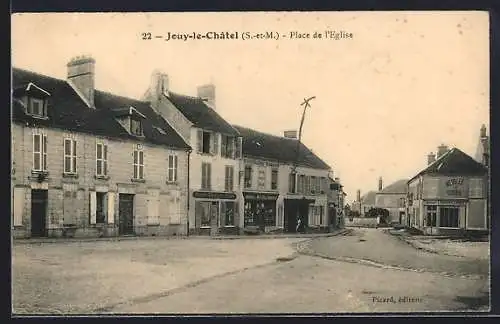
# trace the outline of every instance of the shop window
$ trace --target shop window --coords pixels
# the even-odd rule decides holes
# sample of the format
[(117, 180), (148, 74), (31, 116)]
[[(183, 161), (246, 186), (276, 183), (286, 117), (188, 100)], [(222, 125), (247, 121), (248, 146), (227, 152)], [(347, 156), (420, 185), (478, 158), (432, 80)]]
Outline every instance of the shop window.
[(202, 227), (210, 227), (211, 225), (211, 202), (207, 201), (197, 201), (195, 207), (195, 211), (197, 220), (197, 222), (199, 218), (199, 226)]
[(437, 206), (433, 205), (429, 205), (427, 206), (426, 207), (426, 226), (430, 226), (434, 227), (436, 226), (437, 210)]
[(235, 220), (236, 206), (235, 202), (221, 202), (221, 226), (234, 226), (235, 224)]
[(440, 227), (458, 228), (459, 226), (459, 208), (457, 207), (440, 207), (439, 211), (440, 221), (439, 223)]
[(255, 211), (252, 205), (253, 205), (252, 202), (245, 202), (244, 209), (244, 226), (252, 226), (256, 225), (256, 218)]

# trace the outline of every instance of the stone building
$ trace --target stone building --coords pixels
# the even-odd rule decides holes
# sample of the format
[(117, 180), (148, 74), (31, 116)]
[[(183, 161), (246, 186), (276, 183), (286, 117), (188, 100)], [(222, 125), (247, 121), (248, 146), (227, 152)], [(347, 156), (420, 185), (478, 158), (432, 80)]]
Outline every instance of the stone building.
[(11, 185), (12, 189), (12, 229), (15, 237), (74, 236), (162, 235), (184, 235), (187, 231), (188, 154), (191, 148), (174, 129), (153, 110), (148, 102), (118, 96), (95, 89), (95, 60), (87, 57), (78, 57), (67, 63), (67, 79), (63, 80), (15, 68), (12, 75), (13, 86), (11, 135), (12, 155)]
[[(274, 231), (295, 232), (299, 217), (307, 232), (325, 232), (329, 230), (329, 222), (327, 208), (328, 177), (331, 173), (330, 167), (302, 143), (297, 140), (297, 131), (288, 131), (282, 136), (276, 136), (240, 126), (234, 126), (243, 137), (243, 145), (244, 167), (242, 167), (243, 178), (244, 216), (244, 228), (257, 228), (264, 232)], [(292, 172), (296, 165), (296, 173)]]
[(189, 159), (188, 179), (189, 193), (188, 199), (189, 209), (189, 231), (194, 234), (208, 235), (227, 234), (240, 234), (244, 225), (241, 185), (242, 142), (239, 132), (220, 116), (216, 111), (215, 86), (211, 84), (198, 87), (198, 96), (188, 96), (175, 93), (170, 89), (168, 75), (161, 72), (155, 72), (152, 76), (151, 86), (144, 95), (144, 100), (150, 101), (155, 111), (171, 124), (174, 128), (193, 149)]
[(457, 148), (448, 149), (444, 144), (438, 148), (437, 158), (432, 152), (428, 157), (428, 166), (411, 178), (408, 182), (408, 195), (407, 199), (409, 226), (422, 230), (424, 233), (434, 235), (461, 234), (467, 231), (486, 231), (489, 227), (489, 214), (487, 210), (487, 190), (488, 170), (483, 164), (476, 161), (471, 157)]

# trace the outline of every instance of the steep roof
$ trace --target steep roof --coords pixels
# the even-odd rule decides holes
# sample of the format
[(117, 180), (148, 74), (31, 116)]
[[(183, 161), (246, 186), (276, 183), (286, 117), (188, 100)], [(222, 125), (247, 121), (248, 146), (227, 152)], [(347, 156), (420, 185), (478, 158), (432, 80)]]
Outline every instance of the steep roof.
[(222, 133), (235, 136), (239, 136), (239, 132), (235, 129), (213, 109), (207, 105), (205, 103), (203, 99), (199, 97), (193, 97), (177, 94), (178, 93), (169, 92), (167, 97), (174, 106), (191, 122), (197, 127)]
[(485, 166), (475, 160), (470, 156), (457, 148), (452, 148), (438, 159), (423, 170), (418, 173), (407, 182), (410, 182), (417, 177), (424, 174), (458, 176), (463, 175), (468, 175), (472, 176), (476, 175), (480, 176), (488, 174)]
[(365, 204), (374, 205), (375, 203), (376, 191), (369, 191), (369, 192), (362, 196), (361, 199), (362, 203)]
[(408, 192), (408, 186), (407, 188), (408, 179), (401, 179), (389, 185), (378, 192), (376, 193), (389, 194), (404, 194)]
[[(137, 140), (137, 138), (128, 133), (114, 118), (114, 110), (132, 106), (147, 117), (143, 122), (143, 128), (146, 141), (155, 144), (163, 145), (174, 148), (189, 149), (188, 145), (174, 130), (168, 123), (154, 113), (148, 102), (118, 96), (102, 91), (95, 90), (95, 109), (89, 108), (69, 84), (64, 80), (51, 77), (18, 68), (13, 68), (12, 75), (12, 86), (15, 94), (21, 88), (31, 83), (50, 93), (49, 106), (47, 110), (48, 119), (35, 118), (25, 113), (24, 105), (17, 98), (13, 98), (12, 117), (14, 122), (23, 123), (28, 125), (50, 127), (102, 136)], [(164, 134), (157, 131), (155, 127), (161, 128)]]
[(243, 138), (243, 154), (248, 156), (259, 157), (275, 160), (279, 162), (293, 163), (297, 160), (299, 166), (312, 168), (329, 170), (330, 166), (328, 165), (302, 143), (299, 144), (299, 150), (298, 159), (296, 154), (297, 148), (297, 140), (273, 135), (261, 132), (241, 126), (233, 125), (233, 127), (237, 129)]

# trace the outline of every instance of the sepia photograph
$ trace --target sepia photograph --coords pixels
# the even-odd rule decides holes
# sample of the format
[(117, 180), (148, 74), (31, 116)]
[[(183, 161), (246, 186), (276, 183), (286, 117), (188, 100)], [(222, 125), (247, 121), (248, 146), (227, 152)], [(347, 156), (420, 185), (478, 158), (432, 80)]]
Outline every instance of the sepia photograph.
[(11, 15), (11, 258), (12, 316), (178, 315), (347, 314), (487, 312), (491, 309), (490, 286), (490, 53), (489, 16), (487, 11), (277, 11), (255, 12), (16, 13)]

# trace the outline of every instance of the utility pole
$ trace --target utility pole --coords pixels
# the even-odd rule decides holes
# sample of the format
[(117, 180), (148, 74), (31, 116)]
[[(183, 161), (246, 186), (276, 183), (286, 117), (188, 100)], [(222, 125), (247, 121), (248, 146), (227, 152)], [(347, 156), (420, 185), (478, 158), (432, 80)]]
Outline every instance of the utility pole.
[(298, 164), (299, 154), (300, 145), (302, 133), (302, 130), (305, 117), (306, 109), (310, 107), (311, 107), (309, 102), (317, 97), (313, 96), (306, 99), (304, 97), (304, 101), (301, 104), (301, 106), (305, 106), (304, 107), (301, 118), (297, 143), (296, 150), (296, 156), (295, 163), (293, 166), (292, 173), (296, 175), (296, 169)]

